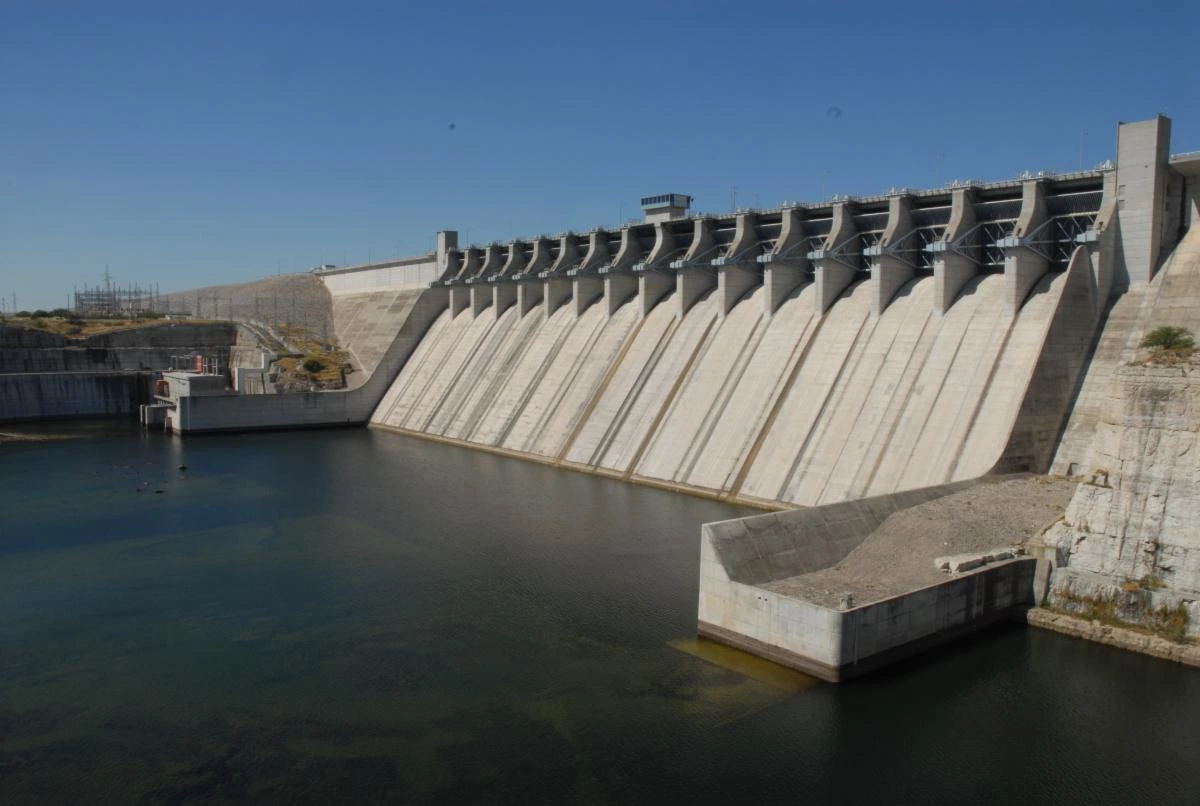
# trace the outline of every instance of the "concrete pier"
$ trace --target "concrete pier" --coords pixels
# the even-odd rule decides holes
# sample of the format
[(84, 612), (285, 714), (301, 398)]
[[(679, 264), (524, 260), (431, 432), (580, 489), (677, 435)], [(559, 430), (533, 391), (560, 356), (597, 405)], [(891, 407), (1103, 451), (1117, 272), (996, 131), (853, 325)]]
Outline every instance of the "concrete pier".
[(895, 294), (915, 276), (915, 268), (912, 260), (893, 251), (892, 247), (904, 241), (912, 232), (912, 219), (909, 211), (910, 201), (902, 196), (893, 196), (889, 201), (888, 224), (879, 246), (869, 251), (870, 269), (872, 290), (871, 311), (873, 316), (879, 316), (891, 301)]
[(808, 259), (812, 261), (815, 276), (817, 313), (822, 314), (829, 310), (854, 279), (860, 267), (861, 253), (857, 248), (857, 236), (853, 220), (852, 211), (845, 202), (834, 205), (832, 228), (822, 247), (807, 254)]
[(1040, 181), (1026, 181), (1022, 187), (1022, 203), (1020, 216), (1011, 234), (996, 244), (1004, 249), (1005, 310), (1013, 314), (1019, 309), (1037, 282), (1048, 271), (1048, 261), (1044, 254), (1038, 239), (1048, 224), (1044, 190)]
[(934, 265), (935, 290), (934, 297), (935, 311), (940, 315), (946, 313), (967, 282), (978, 273), (979, 255), (979, 246), (964, 242), (975, 231), (974, 196), (970, 188), (957, 188), (953, 191), (951, 214), (945, 233), (935, 252)]

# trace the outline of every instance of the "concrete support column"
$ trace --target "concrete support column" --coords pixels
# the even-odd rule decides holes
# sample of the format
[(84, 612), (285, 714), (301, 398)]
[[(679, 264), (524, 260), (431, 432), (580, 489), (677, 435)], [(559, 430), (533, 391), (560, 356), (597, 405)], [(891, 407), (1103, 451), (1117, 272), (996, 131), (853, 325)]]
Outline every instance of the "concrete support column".
[(578, 261), (578, 252), (577, 237), (571, 233), (566, 233), (559, 238), (558, 253), (549, 269), (552, 274), (565, 272), (574, 266)]
[(517, 303), (519, 307), (519, 312), (522, 317), (534, 307), (540, 304), (543, 300), (544, 283), (539, 281), (528, 280), (517, 283)]
[(610, 274), (604, 278), (604, 295), (608, 316), (612, 315), (624, 304), (639, 292), (639, 279), (625, 274)]
[[(1018, 311), (1031, 290), (1048, 270), (1049, 264), (1045, 258), (1025, 245), (1005, 246), (1004, 272), (1005, 284), (1005, 311), (1013, 315)], [(1020, 240), (1035, 232), (1046, 220), (1046, 208), (1043, 184), (1037, 180), (1030, 180), (1022, 184), (1022, 206), (1020, 216), (1009, 240)]]
[(879, 244), (878, 254), (873, 255), (870, 266), (871, 278), (871, 315), (878, 316), (884, 311), (901, 287), (913, 279), (915, 272), (912, 264), (888, 252), (888, 248), (900, 244), (912, 231), (910, 200), (904, 196), (892, 196), (889, 200), (889, 211), (888, 222)]
[(526, 263), (524, 251), (524, 244), (520, 242), (513, 242), (509, 244), (507, 258), (503, 267), (499, 274), (504, 277), (514, 277), (520, 274), (524, 270)]
[(491, 284), (493, 295), (493, 314), (497, 319), (511, 306), (516, 302), (517, 288), (515, 283), (503, 281)]
[(608, 257), (608, 232), (598, 229), (588, 234), (588, 243), (587, 250), (582, 261), (579, 266), (580, 270), (593, 270), (604, 264)]
[[(960, 293), (964, 285), (978, 273), (978, 266), (972, 257), (978, 258), (980, 250), (978, 244), (961, 242), (976, 225), (974, 192), (969, 188), (955, 188), (952, 193), (951, 215), (942, 238), (943, 249), (934, 260), (934, 300), (935, 312), (940, 315), (946, 313)], [(957, 243), (958, 252), (948, 250), (944, 245)]]
[(857, 272), (853, 267), (842, 264), (830, 259), (821, 258), (814, 261), (814, 269), (816, 292), (816, 313), (821, 316), (831, 307), (852, 282)]
[(620, 243), (617, 253), (612, 262), (612, 268), (620, 272), (628, 269), (634, 265), (642, 255), (642, 251), (634, 227), (627, 226), (622, 229)]
[(773, 262), (766, 265), (763, 274), (763, 280), (765, 288), (764, 299), (764, 313), (768, 316), (773, 315), (792, 292), (804, 282), (806, 271), (800, 264), (791, 262)]
[(504, 261), (499, 245), (495, 244), (491, 244), (484, 248), (482, 262), (476, 274), (472, 276), (481, 280), (487, 277), (497, 274), (503, 269)]
[(571, 298), (574, 283), (568, 278), (555, 276), (545, 280), (543, 293), (546, 317), (548, 318)]
[(1153, 120), (1119, 124), (1117, 134), (1117, 194), (1124, 265), (1122, 284), (1148, 283), (1157, 271), (1162, 249), (1165, 199), (1169, 172), (1168, 168), (1171, 120), (1158, 114)]
[(482, 264), (482, 250), (471, 248), (467, 248), (463, 253), (463, 258), (459, 270), (455, 276), (459, 279), (463, 279), (476, 276), (478, 273)]
[(720, 314), (723, 318), (748, 291), (763, 282), (763, 276), (758, 271), (739, 265), (721, 267), (718, 273), (717, 284), (718, 292), (721, 302)]
[(436, 257), (439, 268), (444, 272), (450, 267), (450, 253), (457, 251), (458, 246), (457, 231), (451, 230), (439, 231), (436, 236)]
[(551, 242), (545, 238), (539, 237), (534, 240), (529, 261), (520, 271), (521, 274), (530, 277), (536, 277), (539, 273), (548, 269), (552, 265), (551, 248)]
[(1008, 314), (1016, 314), (1033, 288), (1048, 271), (1048, 261), (1040, 255), (1023, 248), (1006, 250), (1004, 266), (1005, 286), (1005, 309)]
[(698, 218), (694, 220), (692, 240), (683, 258), (684, 261), (691, 261), (696, 259), (713, 247), (712, 220), (708, 218)]
[(465, 262), (463, 254), (456, 249), (450, 249), (446, 251), (443, 262), (439, 263), (439, 269), (438, 280), (444, 281), (458, 276)]
[(757, 216), (751, 212), (737, 214), (735, 221), (735, 234), (726, 252), (727, 257), (742, 259), (752, 259), (757, 256), (756, 246), (758, 242), (757, 223)]
[(470, 290), (470, 297), (472, 317), (476, 317), (494, 303), (493, 294), (493, 288), (489, 285), (473, 285)]
[(676, 248), (675, 235), (668, 229), (667, 222), (655, 222), (655, 242), (646, 258), (645, 262), (654, 265), (664, 260)]
[[(857, 270), (857, 262), (862, 258), (852, 250), (845, 249), (844, 245), (855, 237), (856, 229), (853, 219), (853, 211), (847, 203), (838, 203), (833, 206), (831, 228), (822, 249), (809, 255), (813, 262), (817, 296), (816, 303), (818, 315), (823, 315), (833, 304), (853, 280)], [(839, 259), (835, 259), (832, 254), (840, 252)]]
[(576, 316), (580, 316), (591, 305), (604, 296), (605, 292), (605, 283), (600, 278), (591, 276), (574, 278), (573, 296)]
[(640, 314), (643, 318), (653, 309), (658, 302), (675, 288), (675, 282), (673, 277), (657, 272), (650, 271), (644, 273), (638, 277), (638, 287), (640, 303)]
[(696, 302), (717, 285), (717, 278), (712, 271), (692, 268), (679, 271), (676, 275), (676, 307), (677, 313), (682, 319)]
[(964, 285), (978, 273), (978, 265), (963, 255), (952, 252), (943, 252), (934, 260), (934, 302), (935, 312), (940, 315), (945, 314), (959, 295)]
[(455, 286), (449, 289), (449, 305), (452, 317), (456, 317), (459, 313), (470, 305), (471, 299), (471, 288), (464, 286)]
[(899, 290), (915, 276), (914, 267), (891, 255), (881, 255), (873, 259), (870, 270), (871, 274), (871, 315), (878, 316), (883, 312)]
[(771, 253), (776, 256), (795, 248), (805, 236), (803, 217), (803, 211), (799, 208), (784, 208), (781, 213), (781, 227), (780, 234), (776, 241)]

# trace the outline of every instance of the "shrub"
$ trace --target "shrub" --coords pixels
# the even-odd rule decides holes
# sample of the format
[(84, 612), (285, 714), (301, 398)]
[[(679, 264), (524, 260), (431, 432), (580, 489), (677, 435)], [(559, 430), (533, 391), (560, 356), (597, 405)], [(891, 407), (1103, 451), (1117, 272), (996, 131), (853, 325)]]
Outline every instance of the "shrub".
[(305, 371), (311, 373), (318, 373), (324, 369), (324, 364), (320, 359), (313, 357), (309, 357), (304, 360), (302, 366)]
[(1163, 326), (1155, 329), (1146, 335), (1141, 344), (1142, 348), (1167, 351), (1181, 351), (1193, 349), (1195, 345), (1193, 334), (1185, 328), (1170, 326)]

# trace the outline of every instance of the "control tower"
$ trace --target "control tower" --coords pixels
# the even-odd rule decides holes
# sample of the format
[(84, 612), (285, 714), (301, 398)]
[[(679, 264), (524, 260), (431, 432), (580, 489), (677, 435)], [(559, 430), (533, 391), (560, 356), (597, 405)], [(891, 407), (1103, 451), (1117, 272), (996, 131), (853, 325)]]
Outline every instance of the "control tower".
[(691, 196), (673, 193), (642, 197), (641, 206), (644, 212), (645, 222), (649, 223), (685, 217), (693, 200)]

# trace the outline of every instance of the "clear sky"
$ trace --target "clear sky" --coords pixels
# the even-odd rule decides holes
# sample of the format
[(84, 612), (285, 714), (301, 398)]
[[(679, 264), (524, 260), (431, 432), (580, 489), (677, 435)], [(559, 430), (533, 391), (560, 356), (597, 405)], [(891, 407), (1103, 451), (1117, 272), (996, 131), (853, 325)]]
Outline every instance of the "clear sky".
[(430, 250), (438, 229), (457, 229), (464, 241), (481, 242), (617, 223), (635, 216), (640, 195), (665, 192), (691, 193), (703, 212), (820, 198), (831, 193), (873, 194), (893, 186), (930, 187), (955, 178), (1000, 179), (1028, 170), (1072, 170), (1113, 157), (1115, 122), (1166, 114), (1174, 119), (1173, 151), (1200, 149), (1200, 3), (969, 3), (635, 2), (582, 3), (338, 2), (0, 2), (0, 295), (24, 308), (62, 306), (72, 286), (99, 282), (107, 265), (118, 282), (158, 283), (163, 292)]

